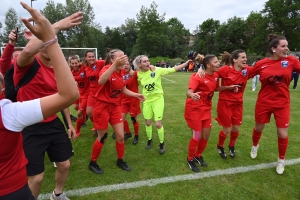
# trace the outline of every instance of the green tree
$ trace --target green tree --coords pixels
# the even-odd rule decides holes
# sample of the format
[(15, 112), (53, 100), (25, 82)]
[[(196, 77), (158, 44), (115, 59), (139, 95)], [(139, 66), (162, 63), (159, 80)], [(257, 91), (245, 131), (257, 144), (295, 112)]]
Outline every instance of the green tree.
[(137, 38), (138, 28), (137, 23), (135, 19), (128, 19), (128, 17), (125, 21), (125, 24), (122, 24), (120, 28), (120, 32), (123, 38), (124, 38), (125, 46), (126, 44), (126, 49), (124, 49), (125, 53), (132, 56), (131, 54), (133, 47), (136, 42)]
[(114, 28), (110, 29), (109, 27), (106, 27), (105, 32), (105, 46), (109, 48), (117, 48), (121, 50), (126, 49), (126, 45), (124, 40), (124, 36), (123, 38), (120, 31), (120, 28)]
[(164, 22), (165, 18), (165, 14), (159, 15), (157, 11), (157, 5), (154, 1), (150, 6), (150, 8), (142, 7), (140, 11), (137, 15), (137, 23), (139, 30), (136, 44), (133, 49), (133, 55), (141, 54), (145, 54), (152, 57), (161, 56), (167, 56), (166, 46), (168, 45), (168, 38), (166, 35), (166, 25)]
[(300, 5), (299, 0), (270, 0), (265, 3), (265, 6), (263, 10), (262, 9), (262, 14), (265, 15), (269, 22), (269, 26), (268, 27), (269, 31), (275, 33), (285, 35), (287, 39), (289, 42), (289, 47), (291, 50), (300, 49)]

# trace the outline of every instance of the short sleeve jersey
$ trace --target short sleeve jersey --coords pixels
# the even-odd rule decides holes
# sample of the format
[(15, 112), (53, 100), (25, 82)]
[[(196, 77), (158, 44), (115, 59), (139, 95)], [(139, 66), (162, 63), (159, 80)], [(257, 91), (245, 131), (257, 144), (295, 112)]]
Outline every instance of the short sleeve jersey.
[[(136, 71), (135, 70), (133, 76), (131, 76), (124, 71), (126, 70), (122, 70), (122, 76), (125, 83), (127, 89), (133, 92), (138, 93), (138, 87), (137, 74), (138, 72)], [(129, 103), (138, 98), (128, 96), (124, 94), (122, 96), (122, 103)]]
[(164, 68), (156, 67), (155, 71), (153, 71), (149, 70), (145, 72), (139, 71), (138, 74), (138, 83), (143, 87), (142, 92), (146, 99), (144, 102), (144, 103), (154, 101), (162, 97), (163, 95), (163, 90), (161, 82), (161, 76), (167, 74), (176, 72), (174, 68)]
[(300, 63), (295, 57), (291, 56), (286, 56), (288, 57), (277, 60), (270, 60), (268, 57), (255, 63), (253, 70), (249, 76), (253, 76), (259, 74), (261, 83), (261, 89), (259, 92), (257, 102), (262, 105), (276, 107), (282, 107), (283, 104), (290, 103), (289, 87), (291, 79), (291, 75), (293, 71), (300, 72)]
[(80, 70), (77, 72), (73, 70), (72, 69), (72, 73), (77, 84), (79, 91), (81, 99), (82, 98), (87, 98), (89, 94), (89, 80), (87, 76), (86, 77), (86, 72), (84, 66), (82, 66), (78, 69)]
[(219, 94), (219, 99), (227, 100), (228, 101), (243, 102), (243, 96), (246, 85), (249, 78), (250, 71), (254, 68), (247, 66), (240, 71), (235, 70), (234, 67), (230, 66), (222, 66), (218, 71), (219, 78), (221, 78), (221, 86), (239, 85), (240, 87), (239, 86), (237, 93), (232, 90), (228, 90), (220, 91)]
[(197, 113), (202, 115), (201, 120), (207, 119), (211, 117), (212, 99), (214, 95), (214, 91), (219, 87), (219, 77), (217, 73), (213, 73), (212, 75), (206, 74), (205, 77), (201, 77), (196, 74), (198, 73), (194, 73), (190, 78), (188, 89), (191, 89), (195, 93), (199, 92), (200, 98), (198, 101), (195, 101), (190, 98), (186, 98), (185, 117), (187, 119), (194, 119), (194, 115), (191, 113)]
[[(120, 105), (120, 96), (122, 88), (125, 86), (125, 82), (123, 81), (122, 72), (120, 71), (121, 72), (114, 71), (109, 78), (103, 85), (99, 85), (99, 89), (96, 95), (96, 98), (101, 101), (108, 103), (114, 104), (116, 105)], [(100, 72), (99, 77), (112, 65), (110, 64), (111, 65), (106, 65)]]
[(95, 96), (99, 88), (98, 80), (99, 78), (99, 74), (103, 67), (104, 67), (105, 63), (105, 61), (103, 60), (97, 60), (94, 66), (85, 66), (86, 74), (89, 80), (90, 89), (89, 94), (89, 96)]
[[(36, 74), (30, 82), (24, 86), (19, 89), (17, 96), (17, 100), (21, 102), (29, 100), (31, 100), (43, 97), (57, 93), (57, 88), (54, 71), (52, 67), (46, 66), (39, 60), (37, 56), (35, 56), (35, 58), (40, 66)], [(17, 65), (17, 59), (15, 59), (14, 62), (14, 75), (13, 77), (15, 86), (16, 84), (17, 86), (20, 80), (32, 65), (32, 64), (23, 68), (19, 68)], [(47, 122), (51, 121), (57, 117), (57, 115), (56, 114), (42, 121)]]

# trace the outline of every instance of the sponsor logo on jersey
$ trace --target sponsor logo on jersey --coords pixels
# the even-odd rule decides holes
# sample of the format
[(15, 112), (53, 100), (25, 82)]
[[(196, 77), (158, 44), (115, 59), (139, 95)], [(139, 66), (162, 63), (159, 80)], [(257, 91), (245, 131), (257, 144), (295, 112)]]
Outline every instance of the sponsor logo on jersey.
[(281, 61), (281, 65), (283, 68), (287, 68), (288, 66), (288, 61)]

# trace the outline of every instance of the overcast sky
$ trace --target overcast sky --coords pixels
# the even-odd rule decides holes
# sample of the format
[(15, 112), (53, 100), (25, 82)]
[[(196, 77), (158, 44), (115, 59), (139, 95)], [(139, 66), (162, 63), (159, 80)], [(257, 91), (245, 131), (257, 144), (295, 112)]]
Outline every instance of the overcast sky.
[[(166, 13), (165, 19), (167, 20), (170, 18), (175, 17), (191, 32), (196, 29), (197, 26), (207, 19), (212, 18), (218, 20), (222, 23), (235, 16), (246, 19), (251, 11), (261, 11), (263, 8), (266, 0), (171, 0), (155, 0), (155, 3), (158, 5), (157, 10), (160, 14)], [(142, 6), (149, 8), (153, 0), (89, 0), (90, 3), (94, 10), (95, 16), (95, 22), (100, 23), (103, 30), (107, 25), (111, 28), (119, 26), (124, 23), (127, 18), (136, 19), (136, 15), (140, 10)], [(4, 24), (5, 13), (10, 7), (14, 8), (17, 12), (19, 16), (26, 17), (30, 15), (21, 6), (18, 0), (0, 0), (1, 5), (0, 12), (0, 22)], [(37, 0), (32, 2), (32, 6), (37, 9), (41, 10), (45, 7), (48, 0)], [(65, 0), (54, 0), (55, 4), (59, 2), (65, 5)], [(22, 0), (30, 6), (31, 0)]]

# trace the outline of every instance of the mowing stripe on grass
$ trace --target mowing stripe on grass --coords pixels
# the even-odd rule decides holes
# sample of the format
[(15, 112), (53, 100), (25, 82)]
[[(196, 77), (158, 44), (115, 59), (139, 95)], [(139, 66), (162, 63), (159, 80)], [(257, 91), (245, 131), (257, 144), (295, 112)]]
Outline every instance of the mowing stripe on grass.
[[(256, 165), (239, 167), (226, 169), (222, 170), (218, 170), (207, 172), (194, 173), (185, 175), (181, 175), (154, 179), (151, 179), (140, 181), (125, 183), (94, 187), (85, 188), (73, 190), (65, 191), (68, 196), (82, 196), (97, 193), (114, 191), (118, 190), (136, 188), (146, 186), (154, 186), (160, 184), (177, 182), (181, 181), (185, 181), (217, 176), (235, 174), (248, 172), (256, 170), (265, 169), (271, 168), (276, 166), (277, 162), (271, 163), (265, 163)], [(300, 158), (296, 159), (288, 160), (285, 161), (285, 166), (299, 164), (300, 162)], [(50, 194), (40, 194), (38, 199), (49, 199)], [(274, 168), (274, 177), (276, 172)]]
[(177, 82), (172, 80), (171, 80), (164, 77), (161, 77), (164, 79), (171, 82)]

